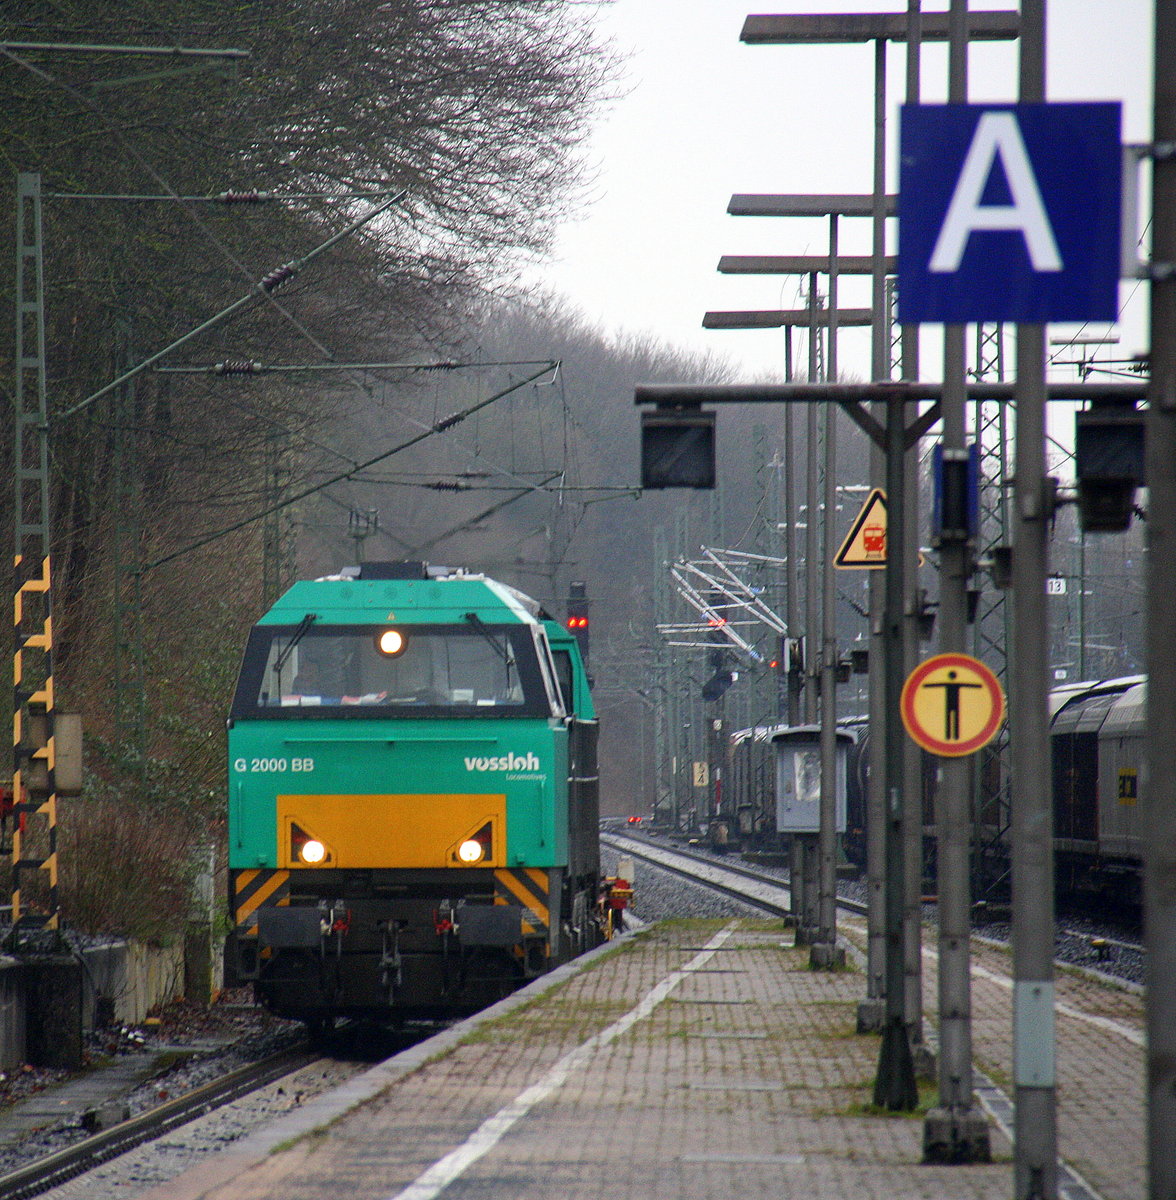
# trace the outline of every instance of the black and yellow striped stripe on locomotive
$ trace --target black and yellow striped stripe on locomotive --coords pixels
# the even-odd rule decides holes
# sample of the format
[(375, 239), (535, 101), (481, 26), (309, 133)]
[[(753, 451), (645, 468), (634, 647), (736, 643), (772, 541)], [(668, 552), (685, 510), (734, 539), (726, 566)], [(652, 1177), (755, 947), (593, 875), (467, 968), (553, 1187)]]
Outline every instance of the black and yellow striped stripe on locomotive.
[[(258, 868), (233, 872), (232, 982), (256, 982), (275, 1011), (305, 1019), (345, 1012), (378, 1016), (393, 1012), (472, 1011), (489, 1003), (568, 956), (571, 947), (560, 939), (561, 924), (570, 928), (570, 912), (561, 923), (560, 904), (564, 872), (534, 868), (498, 868), (484, 872), (374, 871), (366, 895), (337, 873)], [(593, 931), (581, 930), (582, 946), (596, 939)], [(350, 900), (338, 898), (350, 889)]]

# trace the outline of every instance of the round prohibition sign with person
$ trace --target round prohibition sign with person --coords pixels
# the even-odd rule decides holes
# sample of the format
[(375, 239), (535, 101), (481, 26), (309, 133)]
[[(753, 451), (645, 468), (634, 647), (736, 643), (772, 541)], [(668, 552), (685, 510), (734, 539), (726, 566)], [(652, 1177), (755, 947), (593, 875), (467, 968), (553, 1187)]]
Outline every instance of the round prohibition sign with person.
[(908, 733), (919, 746), (938, 756), (959, 757), (974, 753), (993, 739), (1004, 720), (1005, 698), (999, 683), (992, 671), (977, 659), (959, 652), (935, 655), (919, 664), (905, 681), (901, 697), (901, 716)]

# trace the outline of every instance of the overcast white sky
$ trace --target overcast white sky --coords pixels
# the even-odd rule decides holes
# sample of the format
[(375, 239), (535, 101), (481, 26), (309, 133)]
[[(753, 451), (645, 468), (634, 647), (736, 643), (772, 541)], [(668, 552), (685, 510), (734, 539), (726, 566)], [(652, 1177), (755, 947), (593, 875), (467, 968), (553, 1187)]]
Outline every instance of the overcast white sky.
[[(721, 276), (716, 269), (721, 254), (795, 254), (828, 252), (825, 220), (729, 217), (725, 208), (732, 193), (870, 192), (872, 183), (873, 46), (743, 46), (738, 37), (747, 13), (906, 11), (903, 0), (617, 0), (599, 8), (599, 20), (628, 55), (628, 93), (600, 125), (591, 148), (600, 166), (595, 202), (561, 232), (556, 261), (541, 269), (540, 278), (608, 329), (651, 332), (677, 346), (727, 354), (739, 363), (745, 379), (783, 368), (782, 331), (706, 331), (700, 327), (705, 310), (802, 307), (796, 277)], [(1047, 95), (1050, 100), (1123, 100), (1125, 141), (1150, 138), (1152, 0), (1049, 0)], [(973, 46), (969, 63), (971, 100), (1003, 101), (1017, 98), (1015, 44)], [(1120, 295), (1126, 307), (1117, 358), (1146, 349), (1146, 286), (1124, 280)], [(905, 85), (905, 48), (898, 43), (889, 47), (888, 159), (893, 190), (898, 107)], [(946, 98), (946, 50), (931, 44), (924, 49), (923, 98), (929, 102)], [(843, 331), (840, 354), (843, 372), (869, 377), (867, 333)], [(841, 253), (869, 253), (869, 221), (842, 220)], [(840, 304), (868, 306), (868, 282), (842, 279)], [(972, 8), (1016, 8), (1015, 0), (973, 0)], [(935, 353), (925, 359), (924, 378), (940, 377)], [(947, 9), (946, 0), (926, 0), (924, 10)], [(1058, 326), (1053, 336), (1073, 334), (1075, 326)]]

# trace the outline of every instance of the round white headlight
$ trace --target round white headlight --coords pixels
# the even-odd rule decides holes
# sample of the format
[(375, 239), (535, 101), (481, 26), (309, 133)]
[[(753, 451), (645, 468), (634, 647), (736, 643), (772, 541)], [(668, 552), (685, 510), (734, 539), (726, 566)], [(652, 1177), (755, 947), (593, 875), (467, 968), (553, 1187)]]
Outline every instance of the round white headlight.
[(473, 864), (481, 860), (484, 854), (484, 847), (481, 842), (471, 839), (463, 842), (458, 846), (457, 854), (460, 861), (467, 864)]
[(378, 636), (377, 641), (378, 649), (382, 654), (393, 657), (401, 653), (405, 647), (405, 637), (398, 629), (385, 629)]
[(304, 843), (298, 852), (303, 861), (309, 864), (318, 864), (325, 860), (326, 849), (323, 843), (312, 839)]

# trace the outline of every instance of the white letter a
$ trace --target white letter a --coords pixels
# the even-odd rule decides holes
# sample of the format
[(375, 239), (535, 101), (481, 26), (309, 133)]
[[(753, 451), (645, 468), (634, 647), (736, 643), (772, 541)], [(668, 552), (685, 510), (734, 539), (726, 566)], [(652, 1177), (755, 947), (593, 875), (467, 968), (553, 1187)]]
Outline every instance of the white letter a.
[[(975, 230), (1018, 230), (1024, 236), (1033, 269), (1039, 272), (1063, 270), (1063, 266), (1054, 236), (1014, 112), (984, 112), (979, 120), (929, 263), (929, 272), (952, 273), (958, 270), (970, 235)], [(981, 206), (980, 200), (998, 154), (1001, 160), (1013, 201), (1011, 205)]]

